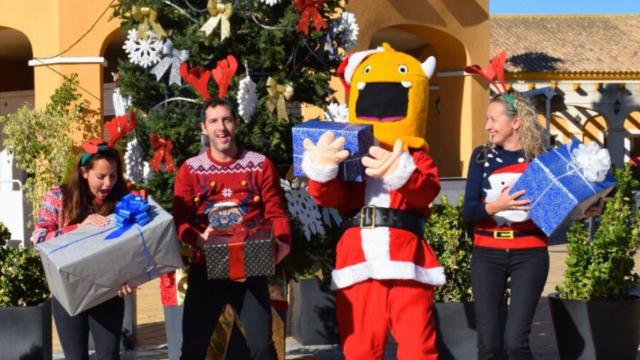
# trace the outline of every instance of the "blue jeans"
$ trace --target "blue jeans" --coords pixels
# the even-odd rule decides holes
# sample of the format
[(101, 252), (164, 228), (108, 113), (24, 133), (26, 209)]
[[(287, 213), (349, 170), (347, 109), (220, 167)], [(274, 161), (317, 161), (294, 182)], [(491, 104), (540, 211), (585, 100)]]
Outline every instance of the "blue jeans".
[[(532, 320), (548, 274), (549, 266), (549, 256), (546, 248), (517, 249), (511, 250), (478, 247), (474, 247), (471, 266), (471, 273), (478, 338), (478, 359), (533, 359), (529, 343)], [(510, 303), (507, 312), (506, 301), (504, 296), (508, 278), (511, 279)]]

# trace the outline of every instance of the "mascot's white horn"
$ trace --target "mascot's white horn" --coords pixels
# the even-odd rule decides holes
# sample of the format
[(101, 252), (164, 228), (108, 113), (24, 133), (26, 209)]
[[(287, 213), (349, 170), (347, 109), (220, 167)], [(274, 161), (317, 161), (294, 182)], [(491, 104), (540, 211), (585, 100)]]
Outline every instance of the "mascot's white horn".
[(429, 56), (421, 65), (421, 67), (428, 78), (431, 79), (432, 76), (434, 72), (436, 64), (436, 60), (434, 56)]

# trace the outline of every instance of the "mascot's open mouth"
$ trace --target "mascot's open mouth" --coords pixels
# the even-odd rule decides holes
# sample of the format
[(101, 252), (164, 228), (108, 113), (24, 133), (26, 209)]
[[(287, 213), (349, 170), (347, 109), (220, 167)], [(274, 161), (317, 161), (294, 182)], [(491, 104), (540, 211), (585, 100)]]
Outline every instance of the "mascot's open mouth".
[(408, 98), (408, 92), (412, 82), (407, 82), (397, 83), (393, 82), (385, 83), (370, 83), (360, 82), (356, 84), (359, 90), (359, 93), (356, 105), (356, 117), (359, 119), (382, 122), (392, 122), (401, 120), (405, 118), (407, 114)]

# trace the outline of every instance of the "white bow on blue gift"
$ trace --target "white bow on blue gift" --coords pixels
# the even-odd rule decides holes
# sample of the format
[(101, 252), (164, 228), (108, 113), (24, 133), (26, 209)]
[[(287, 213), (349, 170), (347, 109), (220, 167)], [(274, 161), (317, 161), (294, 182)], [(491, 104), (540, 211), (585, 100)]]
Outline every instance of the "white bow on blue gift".
[(604, 180), (611, 165), (610, 155), (607, 149), (600, 148), (596, 142), (591, 142), (587, 144), (580, 144), (577, 148), (572, 151), (572, 161), (569, 166), (575, 166), (588, 181), (597, 183)]

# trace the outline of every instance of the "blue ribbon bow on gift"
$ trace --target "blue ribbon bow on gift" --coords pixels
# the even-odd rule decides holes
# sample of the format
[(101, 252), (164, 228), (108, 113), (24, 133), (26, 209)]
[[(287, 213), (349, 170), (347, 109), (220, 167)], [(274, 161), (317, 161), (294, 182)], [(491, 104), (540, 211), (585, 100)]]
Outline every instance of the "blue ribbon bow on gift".
[(143, 226), (151, 221), (150, 210), (150, 206), (148, 202), (138, 195), (128, 194), (121, 199), (116, 205), (115, 210), (116, 225), (117, 229), (106, 236), (104, 240), (109, 240), (117, 238), (131, 228), (135, 224)]

